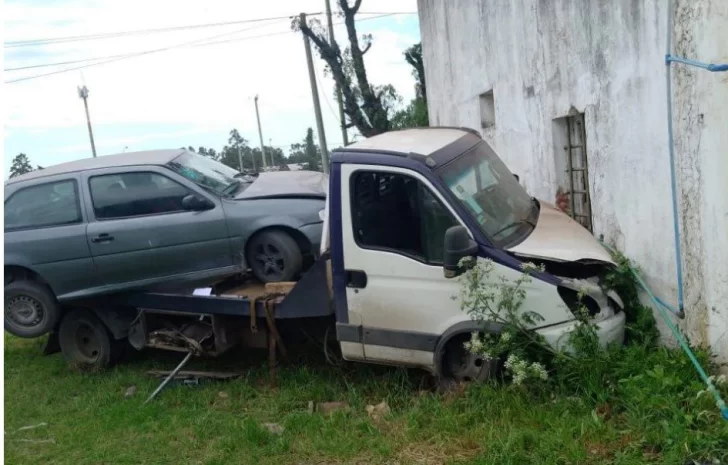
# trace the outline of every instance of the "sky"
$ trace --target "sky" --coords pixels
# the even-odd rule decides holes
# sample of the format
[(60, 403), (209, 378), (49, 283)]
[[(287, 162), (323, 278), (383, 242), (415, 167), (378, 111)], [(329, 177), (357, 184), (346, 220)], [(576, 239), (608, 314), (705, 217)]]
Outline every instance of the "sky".
[[(6, 0), (0, 8), (3, 24), (3, 69), (129, 54), (172, 47), (168, 50), (108, 62), (85, 62), (4, 72), (0, 105), (4, 122), (4, 174), (7, 179), (13, 156), (25, 152), (33, 165), (47, 166), (92, 156), (82, 100), (78, 97), (77, 86), (86, 85), (89, 91), (88, 103), (98, 155), (187, 146), (221, 149), (227, 142), (229, 130), (236, 127), (252, 146), (259, 146), (253, 96), (258, 95), (264, 143), (282, 148), (287, 155), (290, 144), (303, 140), (307, 127), (316, 127), (302, 35), (291, 31), (290, 18), (243, 23), (239, 21), (324, 12), (324, 0), (284, 0), (261, 2), (233, 0), (124, 0)], [(418, 14), (360, 14), (357, 28), (359, 34), (373, 34), (374, 44), (364, 58), (371, 84), (393, 84), (406, 102), (414, 97), (414, 79), (402, 53), (419, 39)], [(342, 140), (332, 80), (324, 74), (324, 63), (313, 49), (328, 148), (340, 146)], [(187, 28), (163, 33), (133, 34), (95, 40), (79, 40), (32, 46), (13, 46), (12, 42), (216, 23), (240, 22), (223, 26)], [(416, 0), (363, 0), (360, 13), (417, 13)], [(97, 65), (13, 83), (7, 81), (93, 64)], [(346, 44), (344, 26), (333, 27), (339, 44)], [(336, 13), (338, 0), (330, 0)]]

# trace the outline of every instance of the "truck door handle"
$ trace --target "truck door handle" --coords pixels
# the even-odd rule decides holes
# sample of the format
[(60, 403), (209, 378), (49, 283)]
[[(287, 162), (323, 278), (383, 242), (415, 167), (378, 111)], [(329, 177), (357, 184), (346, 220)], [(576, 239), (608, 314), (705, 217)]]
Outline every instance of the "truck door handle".
[(109, 235), (108, 233), (103, 233), (98, 236), (94, 238), (92, 238), (92, 242), (95, 243), (109, 242), (114, 240), (114, 237)]
[(346, 279), (347, 287), (359, 289), (365, 288), (367, 284), (367, 276), (365, 272), (361, 270), (345, 270)]

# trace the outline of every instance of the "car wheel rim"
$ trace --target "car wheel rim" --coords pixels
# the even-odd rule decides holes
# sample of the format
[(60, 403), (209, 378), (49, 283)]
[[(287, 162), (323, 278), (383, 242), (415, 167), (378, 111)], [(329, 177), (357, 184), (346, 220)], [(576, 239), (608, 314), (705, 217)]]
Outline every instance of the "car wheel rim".
[(11, 298), (6, 304), (6, 318), (18, 326), (27, 327), (32, 327), (41, 322), (44, 316), (44, 308), (41, 302), (34, 298), (26, 295), (22, 295)]
[(257, 245), (255, 252), (254, 260), (262, 275), (269, 279), (276, 279), (281, 277), (285, 268), (285, 263), (282, 255), (279, 249), (272, 244), (267, 243)]
[(74, 337), (74, 341), (77, 348), (81, 355), (90, 361), (95, 361), (99, 356), (101, 352), (101, 343), (98, 336), (93, 328), (83, 322), (77, 327)]

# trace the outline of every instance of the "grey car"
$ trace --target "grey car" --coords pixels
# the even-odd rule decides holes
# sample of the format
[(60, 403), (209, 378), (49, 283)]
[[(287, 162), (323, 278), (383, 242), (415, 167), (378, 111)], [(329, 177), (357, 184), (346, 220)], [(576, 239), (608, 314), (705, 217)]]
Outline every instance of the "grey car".
[(134, 289), (151, 289), (172, 284), (211, 282), (248, 270), (263, 282), (294, 280), (319, 251), (328, 180), (322, 173), (306, 171), (261, 173), (257, 176), (241, 173), (221, 163), (185, 150), (160, 150), (104, 156), (49, 167), (11, 179), (5, 185), (5, 330), (20, 337), (36, 337), (51, 331), (59, 319), (64, 302)]

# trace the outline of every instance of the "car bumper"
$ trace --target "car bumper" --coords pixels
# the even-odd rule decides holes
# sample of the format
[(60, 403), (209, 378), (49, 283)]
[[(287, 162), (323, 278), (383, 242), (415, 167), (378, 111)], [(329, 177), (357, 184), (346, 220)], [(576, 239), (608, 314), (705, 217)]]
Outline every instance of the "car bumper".
[[(623, 310), (609, 317), (596, 322), (598, 339), (602, 346), (606, 346), (610, 344), (622, 344), (624, 341), (626, 316)], [(536, 330), (536, 332), (543, 336), (549, 345), (555, 349), (570, 352), (569, 337), (576, 329), (578, 322), (575, 320), (570, 322), (559, 324)]]

